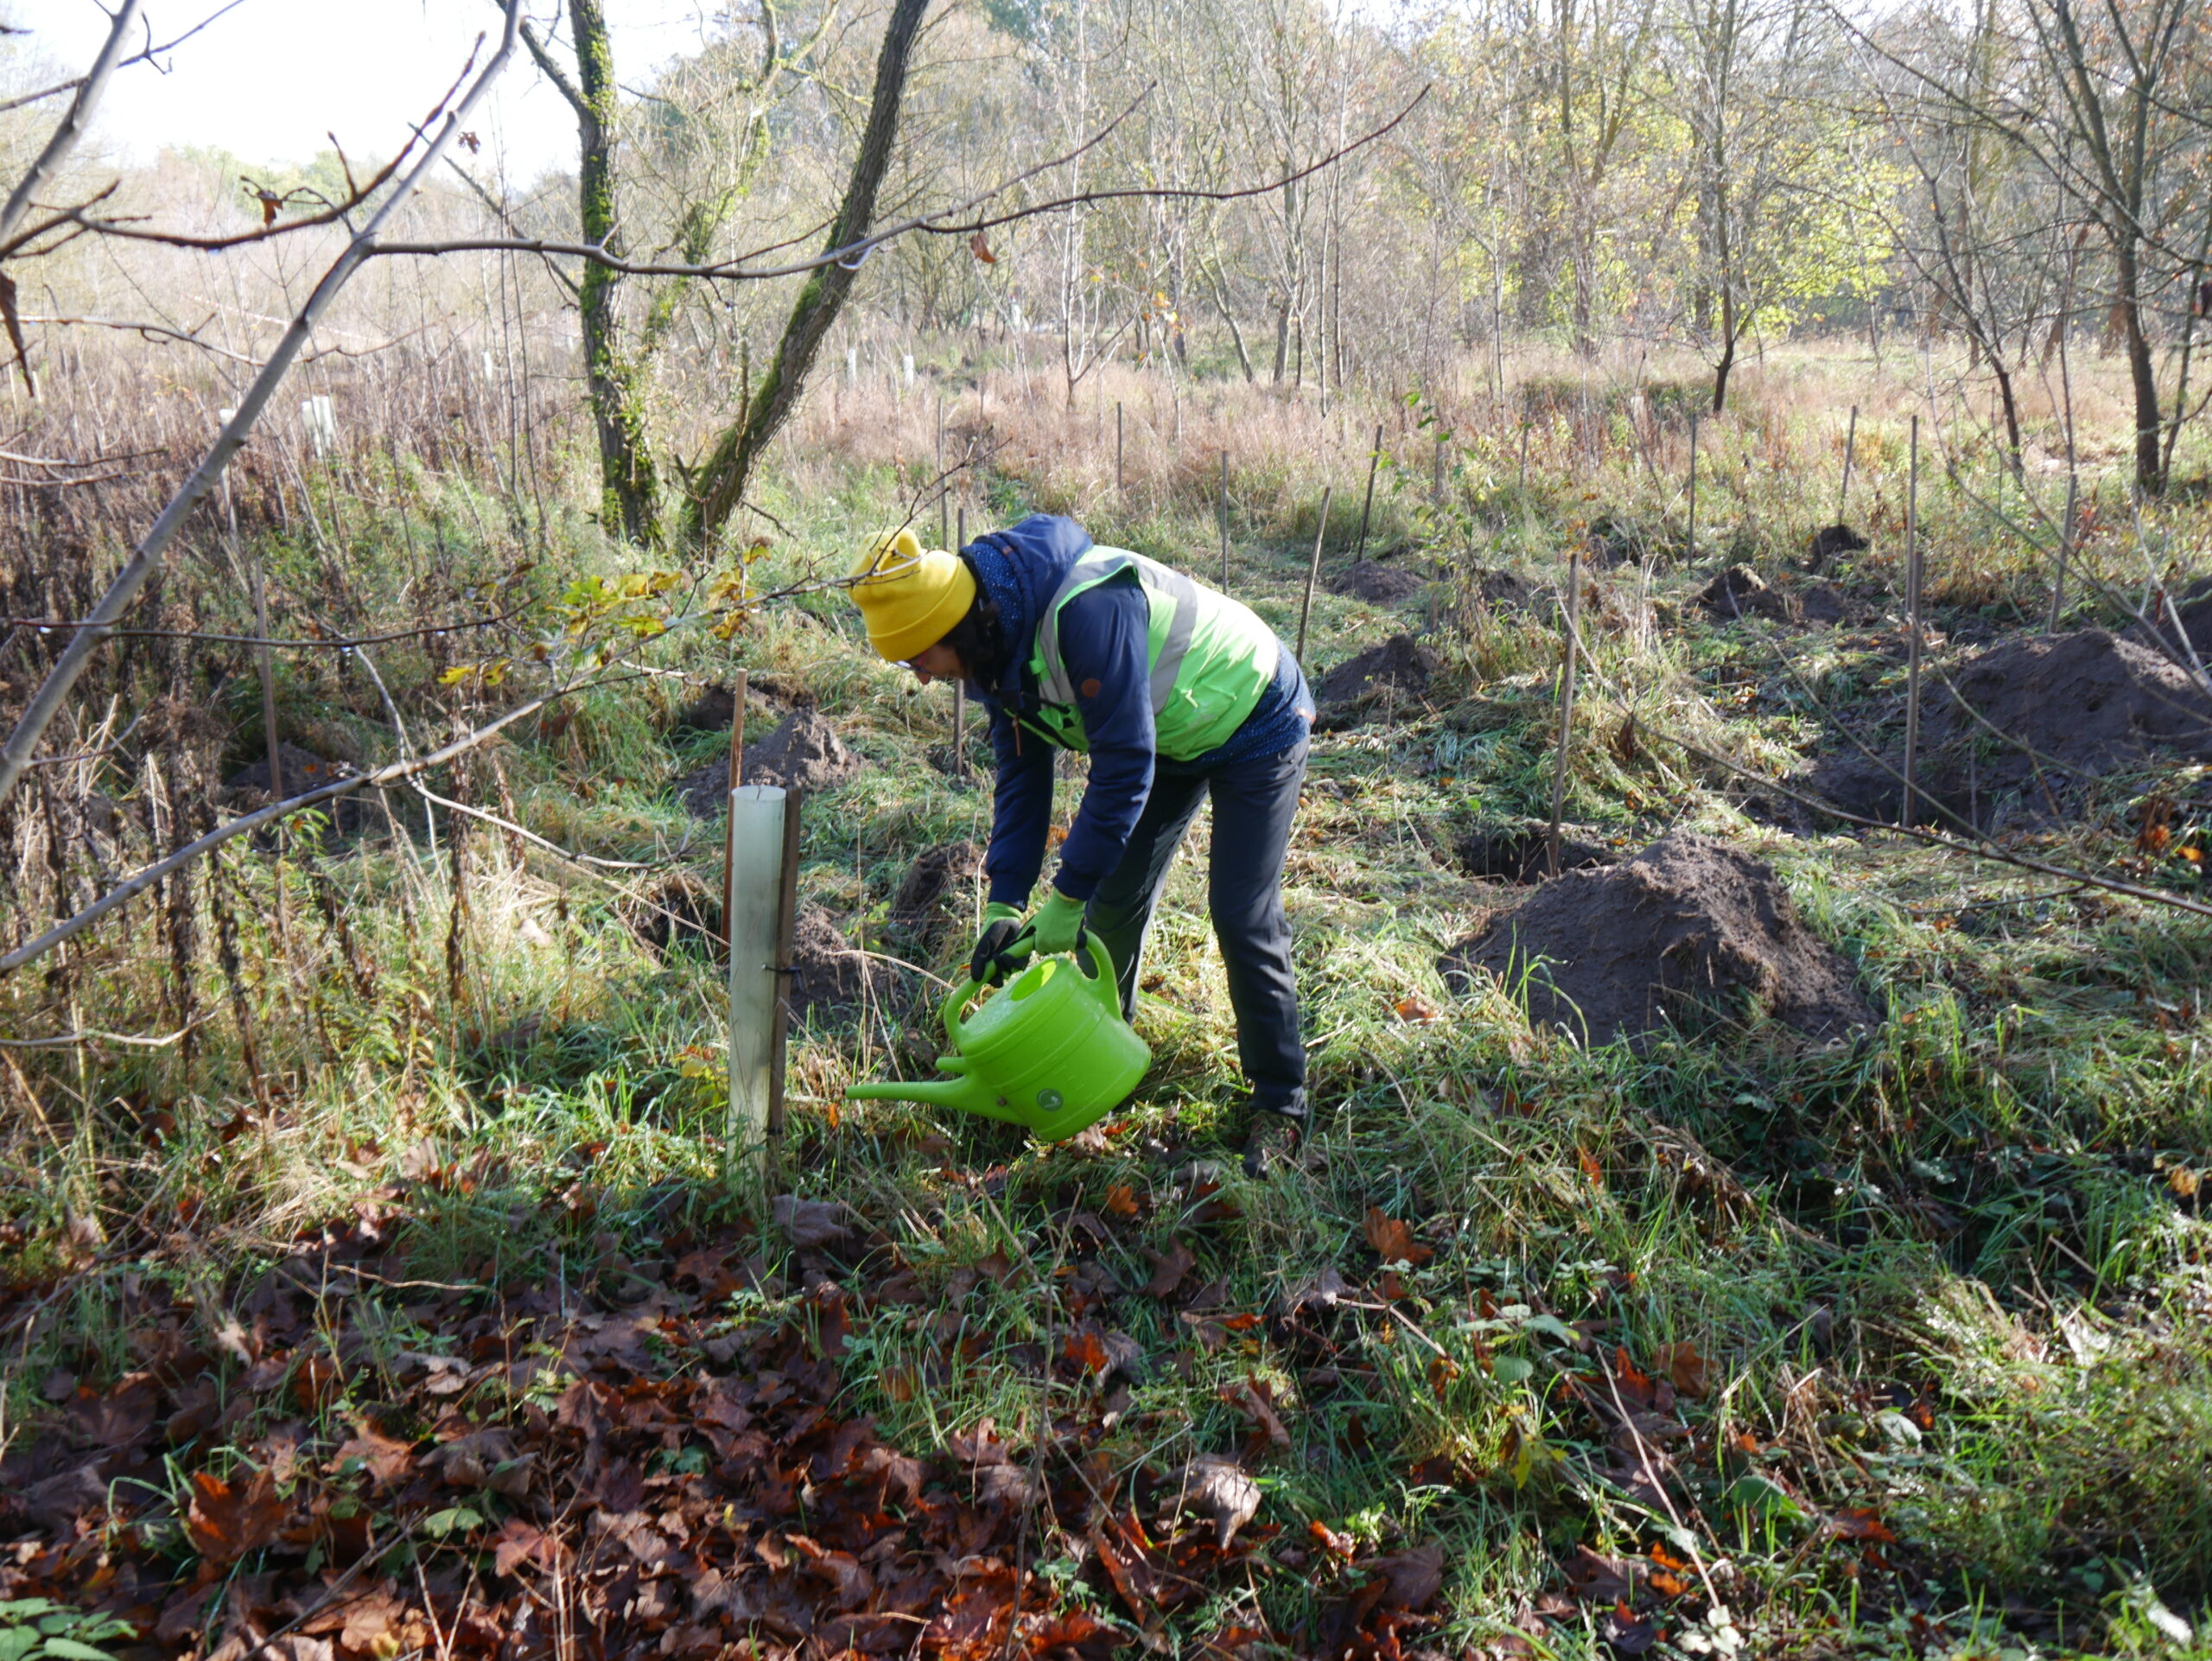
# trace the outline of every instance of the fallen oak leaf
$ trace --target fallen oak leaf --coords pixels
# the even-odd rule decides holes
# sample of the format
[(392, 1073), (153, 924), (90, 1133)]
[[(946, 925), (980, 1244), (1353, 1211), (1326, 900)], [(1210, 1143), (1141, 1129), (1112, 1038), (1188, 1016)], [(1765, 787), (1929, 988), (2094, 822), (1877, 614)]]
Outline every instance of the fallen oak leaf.
[(1196, 1264), (1195, 1256), (1187, 1244), (1179, 1239), (1171, 1242), (1165, 1253), (1146, 1248), (1143, 1254), (1154, 1264), (1154, 1273), (1143, 1289), (1148, 1295), (1162, 1299), (1172, 1295)]
[(228, 1483), (205, 1471), (194, 1472), (186, 1525), (189, 1541), (203, 1557), (216, 1562), (232, 1562), (274, 1541), (289, 1510), (289, 1502), (276, 1492), (274, 1473), (265, 1466), (241, 1484)]
[(1840, 1511), (1827, 1519), (1827, 1528), (1836, 1538), (1880, 1543), (1896, 1543), (1897, 1537), (1884, 1524), (1872, 1509), (1852, 1508)]
[(1415, 1267), (1433, 1257), (1433, 1249), (1414, 1242), (1408, 1224), (1389, 1217), (1380, 1207), (1370, 1206), (1363, 1215), (1363, 1233), (1369, 1244), (1386, 1263), (1404, 1263)]
[(1109, 1214), (1125, 1219), (1135, 1218), (1138, 1213), (1139, 1207), (1133, 1187), (1127, 1184), (1114, 1184), (1108, 1188), (1103, 1203), (1104, 1208)]
[(1709, 1391), (1707, 1359), (1700, 1355), (1694, 1340), (1661, 1345), (1654, 1352), (1655, 1367), (1667, 1377), (1679, 1394), (1695, 1399), (1703, 1397)]
[(1274, 1446), (1287, 1448), (1291, 1445), (1290, 1435), (1273, 1404), (1271, 1389), (1267, 1384), (1253, 1378), (1221, 1390), (1219, 1398), (1251, 1421)]
[(1166, 1514), (1188, 1509), (1211, 1519), (1216, 1524), (1217, 1546), (1225, 1550), (1236, 1532), (1256, 1514), (1261, 1499), (1259, 1486), (1235, 1461), (1218, 1454), (1201, 1454), (1190, 1461), (1168, 1486)]

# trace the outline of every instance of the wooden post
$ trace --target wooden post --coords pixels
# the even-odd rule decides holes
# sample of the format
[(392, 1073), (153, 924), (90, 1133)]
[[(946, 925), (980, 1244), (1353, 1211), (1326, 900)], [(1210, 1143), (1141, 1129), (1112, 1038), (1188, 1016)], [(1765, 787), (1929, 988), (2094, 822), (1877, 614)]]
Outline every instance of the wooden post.
[(1363, 557), (1364, 544), (1367, 537), (1383, 429), (1379, 423), (1376, 428), (1373, 445), (1370, 452), (1364, 500), (1355, 553), (1355, 563)]
[[(968, 773), (964, 746), (965, 705), (965, 676), (955, 681), (951, 735), (952, 773), (956, 778), (964, 779)], [(958, 512), (958, 547), (964, 547), (967, 539), (965, 533), (965, 506)]]
[(1219, 474), (1218, 506), (1221, 572), (1221, 589), (1224, 594), (1228, 591), (1230, 582), (1230, 543), (1227, 452), (1224, 448), (1219, 454)]
[(1565, 614), (1567, 636), (1561, 673), (1558, 731), (1548, 847), (1548, 876), (1555, 878), (1560, 874), (1563, 804), (1570, 753), (1579, 647), (1579, 615), (1582, 548), (1579, 541), (1571, 550)]
[(1696, 557), (1696, 468), (1699, 415), (1694, 411), (1690, 415), (1688, 479), (1688, 525), (1686, 562), (1694, 562)]
[(1124, 492), (1124, 435), (1123, 408), (1121, 401), (1117, 399), (1116, 408), (1116, 490), (1117, 505)]
[[(276, 750), (276, 661), (272, 646), (267, 646), (270, 634), (270, 607), (261, 561), (264, 557), (257, 548), (251, 569), (254, 583), (254, 632), (264, 642), (253, 650), (261, 668), (261, 733), (270, 747), (270, 800), (283, 800), (283, 758)], [(224, 516), (230, 525), (230, 557), (238, 558), (238, 506), (230, 496), (230, 473), (224, 474)]]
[(1306, 662), (1306, 646), (1312, 602), (1317, 581), (1333, 492), (1332, 485), (1325, 487), (1321, 502), (1313, 549), (1301, 608), (1295, 656), (1302, 668)]
[[(745, 711), (747, 696), (747, 671), (741, 667), (735, 671), (734, 680), (734, 708), (728, 750), (729, 774), (724, 795), (742, 785)], [(725, 870), (722, 940), (726, 947), (730, 944), (730, 921), (734, 907), (734, 843), (735, 826), (734, 816), (725, 826)]]
[(1908, 684), (1901, 825), (1911, 824), (1916, 785), (1922, 644), (1920, 614), (1921, 604), (1922, 563), (1916, 532), (1916, 506), (1918, 416), (1911, 417), (1906, 531), (1907, 545)]
[(771, 1152), (779, 1149), (784, 1136), (786, 1059), (795, 928), (796, 900), (801, 847), (801, 814), (804, 792), (795, 788), (786, 792), (781, 855), (779, 901), (773, 963), (777, 988), (772, 1021), (766, 1136)]
[(1847, 451), (1842, 474), (1836, 523), (1841, 525), (1847, 522), (1847, 502), (1855, 454), (1855, 430), (1859, 410), (1855, 404), (1851, 406), (1847, 439)]
[(2046, 636), (2058, 632), (2063, 601), (2067, 567), (2077, 522), (2078, 474), (2069, 467), (2067, 500), (2055, 564), (2053, 582), (2045, 631)]

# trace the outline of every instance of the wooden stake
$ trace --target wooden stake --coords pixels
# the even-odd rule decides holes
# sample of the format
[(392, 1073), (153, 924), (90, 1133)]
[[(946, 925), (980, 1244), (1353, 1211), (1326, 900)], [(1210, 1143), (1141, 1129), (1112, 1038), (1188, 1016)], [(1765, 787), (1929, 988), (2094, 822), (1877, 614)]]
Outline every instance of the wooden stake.
[(1699, 416), (1694, 410), (1690, 417), (1688, 477), (1688, 527), (1686, 561), (1694, 561), (1696, 555), (1696, 468)]
[(1847, 439), (1847, 452), (1842, 474), (1836, 524), (1847, 524), (1848, 495), (1855, 455), (1855, 430), (1859, 410), (1855, 404), (1851, 406)]
[(1230, 542), (1227, 455), (1224, 448), (1219, 456), (1218, 517), (1219, 520), (1221, 574), (1221, 589), (1224, 594), (1228, 591), (1230, 582)]
[[(965, 677), (955, 681), (954, 687), (951, 743), (953, 764), (952, 772), (956, 778), (966, 779), (968, 768), (964, 748), (965, 703)], [(964, 505), (958, 512), (958, 548), (966, 546)]]
[(1364, 499), (1355, 555), (1355, 563), (1363, 557), (1364, 544), (1367, 538), (1376, 479), (1383, 431), (1382, 424), (1378, 423), (1376, 429), (1374, 441), (1370, 452)]
[(1306, 662), (1306, 646), (1312, 602), (1318, 576), (1333, 492), (1333, 486), (1325, 487), (1321, 503), (1313, 549), (1301, 608), (1295, 656), (1302, 667)]
[[(276, 754), (276, 671), (272, 646), (257, 646), (253, 653), (261, 665), (261, 733), (270, 747), (270, 800), (283, 800), (283, 757)], [(254, 578), (254, 631), (264, 642), (270, 636), (270, 606), (261, 567), (261, 550), (256, 549), (251, 570)], [(224, 514), (230, 523), (230, 557), (238, 558), (238, 508), (230, 497), (230, 474), (224, 474)]]
[(1117, 399), (1116, 407), (1116, 490), (1117, 501), (1124, 493), (1124, 428), (1122, 403)]
[(1920, 695), (1922, 563), (1916, 532), (1916, 494), (1918, 461), (1918, 416), (1911, 417), (1906, 532), (1907, 543), (1908, 683), (1901, 824), (1910, 825), (1916, 786)]
[[(747, 671), (741, 666), (735, 671), (734, 679), (734, 708), (728, 753), (729, 773), (724, 797), (742, 785), (744, 722), (747, 693)], [(725, 872), (722, 941), (727, 948), (730, 941), (730, 920), (734, 902), (734, 888), (735, 822), (734, 814), (725, 824)]]
[(2063, 608), (2068, 563), (2077, 525), (2078, 474), (2069, 468), (2067, 500), (2060, 540), (2056, 551), (2052, 589), (2045, 632), (2047, 635), (2057, 633)]
[(1579, 616), (1582, 549), (1579, 542), (1571, 550), (1566, 609), (1567, 638), (1562, 664), (1558, 730), (1548, 847), (1548, 873), (1554, 879), (1560, 874), (1563, 805), (1570, 752), (1579, 643)]
[(777, 987), (772, 1028), (769, 1092), (766, 1129), (770, 1153), (779, 1149), (784, 1134), (786, 1060), (795, 929), (796, 899), (801, 847), (802, 791), (793, 788), (786, 790), (781, 853), (779, 901), (774, 961)]

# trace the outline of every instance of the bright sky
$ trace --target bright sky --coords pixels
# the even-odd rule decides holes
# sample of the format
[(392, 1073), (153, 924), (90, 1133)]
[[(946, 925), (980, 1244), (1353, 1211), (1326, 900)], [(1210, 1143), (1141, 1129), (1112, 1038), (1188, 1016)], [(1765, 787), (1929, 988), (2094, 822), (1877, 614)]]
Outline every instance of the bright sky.
[[(500, 15), (489, 0), (246, 0), (163, 59), (167, 75), (144, 62), (123, 70), (111, 84), (96, 125), (100, 137), (124, 160), (149, 160), (163, 143), (220, 146), (252, 162), (303, 162), (327, 146), (334, 130), (350, 156), (390, 156), (458, 73), (479, 31), (497, 29)], [(519, 45), (479, 127), (486, 165), (500, 153), (516, 182), (526, 182), (550, 166), (574, 164), (576, 136), (573, 116)], [(636, 87), (658, 64), (697, 47), (723, 6), (712, 0), (607, 0), (619, 80)], [(0, 0), (0, 17), (31, 33), (25, 45), (65, 76), (83, 72), (105, 35), (109, 16), (94, 0)], [(214, 12), (223, 0), (144, 0), (143, 11), (157, 43), (174, 39)], [(553, 0), (535, 0), (541, 23), (554, 14)]]

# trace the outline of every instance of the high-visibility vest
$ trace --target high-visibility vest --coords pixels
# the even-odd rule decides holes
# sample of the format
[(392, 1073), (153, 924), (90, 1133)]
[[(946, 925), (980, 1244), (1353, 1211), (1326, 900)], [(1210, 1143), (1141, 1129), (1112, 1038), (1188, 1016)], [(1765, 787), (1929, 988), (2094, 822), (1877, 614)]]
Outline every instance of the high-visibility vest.
[(1135, 581), (1148, 605), (1147, 684), (1158, 754), (1171, 760), (1192, 760), (1224, 744), (1249, 715), (1276, 674), (1281, 646), (1274, 632), (1244, 605), (1144, 556), (1123, 550), (1094, 546), (1075, 563), (1048, 604), (1037, 628), (1031, 665), (1044, 703), (1036, 722), (1054, 742), (1083, 752), (1089, 748), (1059, 645), (1060, 609), (1077, 595), (1109, 581)]

